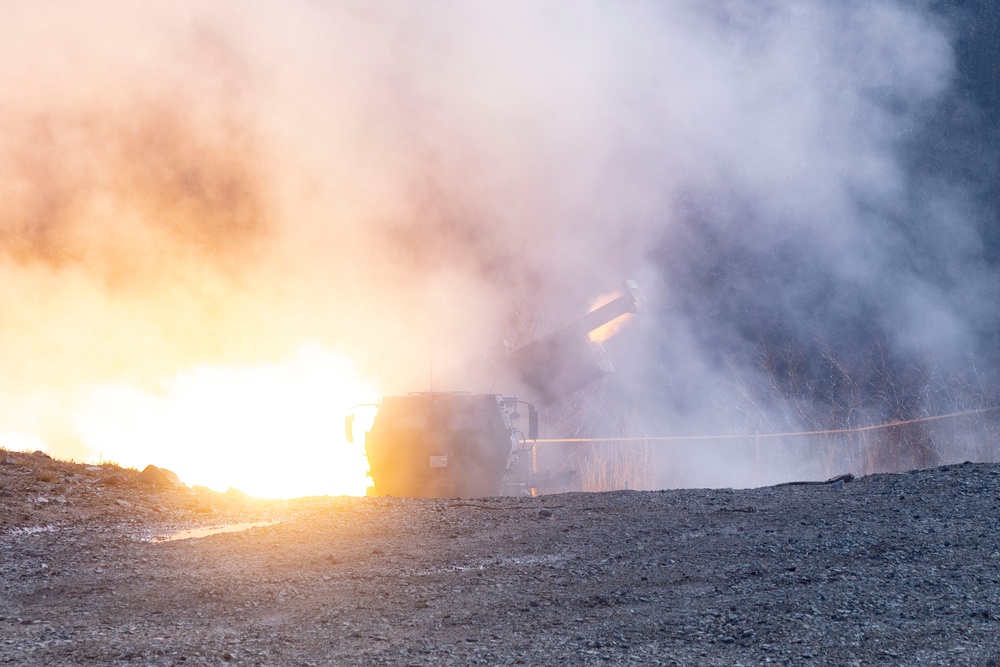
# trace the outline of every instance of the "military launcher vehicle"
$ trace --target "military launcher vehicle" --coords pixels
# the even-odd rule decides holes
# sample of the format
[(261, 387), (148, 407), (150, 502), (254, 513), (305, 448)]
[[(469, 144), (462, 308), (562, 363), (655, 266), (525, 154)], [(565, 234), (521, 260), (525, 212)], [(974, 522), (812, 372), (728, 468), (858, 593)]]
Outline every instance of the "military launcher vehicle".
[[(538, 413), (535, 405), (548, 405), (615, 370), (600, 344), (588, 338), (588, 334), (623, 315), (644, 310), (644, 298), (634, 281), (624, 281), (622, 295), (590, 312), (572, 324), (514, 350), (491, 355), (488, 362), (497, 385), (512, 393), (423, 392), (382, 398), (371, 429), (365, 434), (365, 447), (375, 494), (402, 497), (454, 497), (461, 498), (529, 494), (540, 485), (532, 465), (531, 451), (538, 436)], [(353, 416), (347, 416), (347, 441), (353, 440)], [(519, 407), (527, 411), (527, 426), (522, 431)]]

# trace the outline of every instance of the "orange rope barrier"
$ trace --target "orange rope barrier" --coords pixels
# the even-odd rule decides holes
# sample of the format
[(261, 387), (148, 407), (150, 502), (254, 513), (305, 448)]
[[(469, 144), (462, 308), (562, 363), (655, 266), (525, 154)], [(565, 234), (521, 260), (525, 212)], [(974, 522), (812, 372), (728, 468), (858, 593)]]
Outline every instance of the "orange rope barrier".
[(588, 438), (565, 438), (537, 439), (534, 443), (575, 443), (681, 441), (749, 439), (774, 438), (816, 435), (841, 434), (863, 432), (912, 424), (998, 411), (1000, 406), (996, 407), (905, 420), (848, 429), (842, 429), (754, 434), (676, 436), (616, 437)]

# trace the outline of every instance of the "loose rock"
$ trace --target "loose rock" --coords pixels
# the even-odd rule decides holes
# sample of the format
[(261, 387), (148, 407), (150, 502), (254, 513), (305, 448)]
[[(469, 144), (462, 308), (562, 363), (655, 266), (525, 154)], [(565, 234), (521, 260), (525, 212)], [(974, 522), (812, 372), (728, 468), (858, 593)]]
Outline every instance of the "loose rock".
[[(587, 493), (505, 499), (498, 503), (406, 499), (320, 498), (265, 502), (239, 494), (137, 483), (140, 473), (123, 468), (65, 464), (66, 488), (44, 487), (35, 478), (53, 461), (10, 451), (11, 464), (0, 467), (0, 572), (3, 602), (0, 664), (102, 665), (245, 664), (427, 665), (438, 664), (664, 664), (669, 665), (844, 664), (923, 664), (996, 665), (1000, 657), (995, 641), (1000, 604), (995, 568), (1000, 557), (1000, 466), (982, 463), (860, 478), (833, 492), (826, 485), (735, 490)], [(255, 523), (241, 531), (168, 539), (182, 530)], [(117, 478), (113, 491), (99, 482)]]

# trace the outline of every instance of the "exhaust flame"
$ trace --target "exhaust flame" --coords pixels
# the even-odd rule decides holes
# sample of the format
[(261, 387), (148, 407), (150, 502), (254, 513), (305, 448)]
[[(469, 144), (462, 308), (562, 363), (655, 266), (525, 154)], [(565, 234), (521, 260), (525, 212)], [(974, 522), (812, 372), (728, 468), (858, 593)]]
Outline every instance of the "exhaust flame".
[(47, 453), (48, 447), (47, 443), (41, 438), (35, 435), (11, 431), (0, 433), (0, 448), (12, 451), (24, 452), (41, 451)]
[(150, 463), (175, 471), (184, 482), (223, 491), (233, 487), (257, 497), (286, 498), (313, 495), (364, 495), (370, 483), (363, 443), (346, 444), (342, 420), (351, 405), (375, 399), (375, 389), (358, 376), (348, 361), (319, 347), (305, 347), (293, 359), (284, 363), (241, 367), (203, 366), (173, 378), (154, 393), (118, 383), (99, 386), (78, 408), (73, 422), (85, 445), (101, 459), (140, 469)]
[[(631, 318), (631, 314), (627, 313), (587, 333), (589, 342), (596, 343), (602, 343), (606, 341), (616, 334)], [(616, 292), (609, 294), (605, 294), (598, 297), (591, 303), (590, 312), (604, 305), (621, 296), (621, 292)]]

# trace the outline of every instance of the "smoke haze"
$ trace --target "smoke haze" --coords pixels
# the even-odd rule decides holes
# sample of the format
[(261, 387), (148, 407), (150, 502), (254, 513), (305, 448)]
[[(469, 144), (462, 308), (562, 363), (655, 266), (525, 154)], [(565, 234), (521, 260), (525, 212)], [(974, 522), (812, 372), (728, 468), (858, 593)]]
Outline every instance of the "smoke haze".
[[(99, 384), (125, 383), (153, 390), (194, 365), (262, 363), (291, 358), (307, 343), (339, 351), (388, 392), (424, 389), (427, 376), (501, 339), (552, 329), (583, 313), (594, 298), (627, 277), (638, 280), (653, 307), (649, 317), (607, 343), (619, 371), (606, 400), (639, 406), (634, 428), (645, 433), (708, 433), (810, 427), (797, 403), (815, 401), (828, 361), (878, 342), (895, 370), (915, 356), (933, 357), (940, 373), (993, 372), (997, 311), (996, 250), (983, 230), (997, 225), (979, 175), (955, 173), (952, 162), (928, 160), (942, 135), (957, 146), (956, 114), (978, 108), (960, 85), (955, 47), (962, 17), (928, 3), (743, 0), (608, 3), (500, 2), (212, 2), (143, 6), (125, 2), (55, 3), (38, 8), (8, 1), (0, 34), (0, 344), (0, 431), (42, 432), (59, 454), (85, 456), (62, 417)], [(658, 476), (652, 484), (734, 484), (717, 459), (693, 456), (684, 476)], [(809, 392), (773, 384), (797, 374), (760, 360), (803, 359)], [(802, 471), (803, 455), (789, 452), (784, 470)]]

